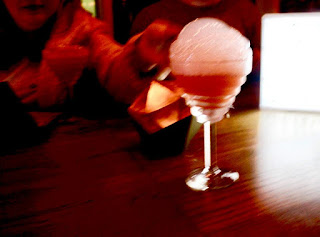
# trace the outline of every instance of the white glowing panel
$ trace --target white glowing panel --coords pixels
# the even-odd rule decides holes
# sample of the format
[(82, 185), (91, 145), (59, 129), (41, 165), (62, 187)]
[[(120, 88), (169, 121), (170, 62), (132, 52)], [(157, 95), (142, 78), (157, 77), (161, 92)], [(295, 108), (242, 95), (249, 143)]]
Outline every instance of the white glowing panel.
[(278, 13), (274, 14), (267, 14), (262, 17), (261, 64), (260, 108), (269, 108), (299, 111), (320, 111), (320, 13)]

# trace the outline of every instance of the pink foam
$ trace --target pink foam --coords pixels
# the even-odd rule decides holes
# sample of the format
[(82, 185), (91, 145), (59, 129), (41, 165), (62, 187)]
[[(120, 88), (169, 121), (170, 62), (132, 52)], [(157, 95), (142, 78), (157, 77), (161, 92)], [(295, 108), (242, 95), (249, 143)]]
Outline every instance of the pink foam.
[(214, 18), (199, 18), (186, 25), (179, 35), (175, 42), (173, 42), (170, 48), (170, 62), (173, 73), (183, 75), (246, 75), (251, 72), (252, 64), (252, 50), (250, 47), (250, 41), (237, 30), (228, 25), (222, 21)]

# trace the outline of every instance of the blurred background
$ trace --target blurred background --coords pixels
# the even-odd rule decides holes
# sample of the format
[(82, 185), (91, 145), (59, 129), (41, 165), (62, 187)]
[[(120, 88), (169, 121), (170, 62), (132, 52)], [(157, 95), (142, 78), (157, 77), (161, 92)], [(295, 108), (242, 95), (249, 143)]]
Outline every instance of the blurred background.
[[(94, 16), (107, 22), (109, 26), (114, 34), (114, 38), (120, 43), (124, 43), (128, 40), (129, 32), (132, 22), (138, 13), (145, 7), (160, 0), (82, 0), (82, 4), (84, 8), (91, 12)], [(320, 0), (250, 0), (257, 5), (260, 10), (262, 14), (274, 12), (301, 12), (316, 11), (320, 9)]]

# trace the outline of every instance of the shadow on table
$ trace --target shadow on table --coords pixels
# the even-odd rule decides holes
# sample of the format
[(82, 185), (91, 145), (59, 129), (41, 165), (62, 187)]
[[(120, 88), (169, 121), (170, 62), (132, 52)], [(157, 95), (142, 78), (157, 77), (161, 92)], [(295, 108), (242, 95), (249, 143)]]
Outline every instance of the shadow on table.
[(197, 123), (194, 117), (190, 116), (179, 121), (172, 125), (152, 134), (147, 133), (139, 124), (135, 123), (137, 130), (140, 135), (141, 141), (141, 150), (144, 155), (151, 159), (161, 159), (167, 157), (176, 156), (182, 153), (190, 141), (200, 128), (201, 124)]

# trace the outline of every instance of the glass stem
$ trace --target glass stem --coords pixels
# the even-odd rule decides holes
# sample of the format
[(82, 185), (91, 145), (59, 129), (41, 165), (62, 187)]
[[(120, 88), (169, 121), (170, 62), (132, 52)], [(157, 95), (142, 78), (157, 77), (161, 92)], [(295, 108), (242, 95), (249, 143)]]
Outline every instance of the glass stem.
[(212, 151), (211, 153), (213, 157), (211, 163), (212, 168), (214, 168), (214, 170), (218, 170), (220, 168), (218, 168), (217, 151), (217, 128), (216, 123), (212, 123), (214, 124), (211, 124), (211, 143)]
[(212, 166), (213, 170), (217, 170), (218, 169), (217, 164), (217, 153), (216, 148), (217, 150), (216, 141), (216, 125), (215, 123), (211, 124), (209, 120), (204, 123), (204, 159), (205, 167), (204, 171), (207, 172)]

